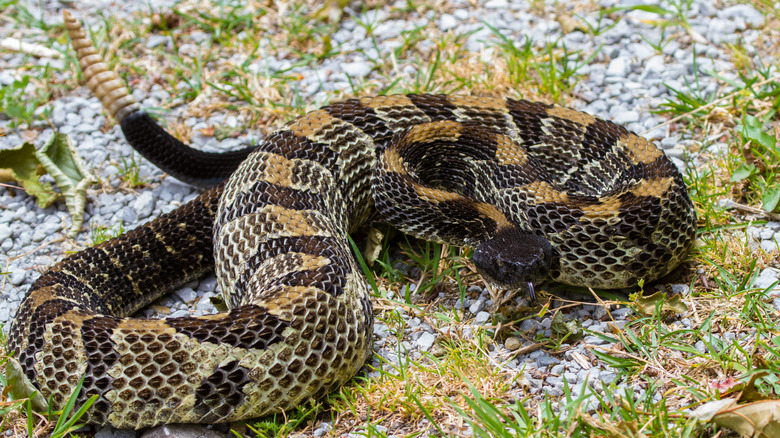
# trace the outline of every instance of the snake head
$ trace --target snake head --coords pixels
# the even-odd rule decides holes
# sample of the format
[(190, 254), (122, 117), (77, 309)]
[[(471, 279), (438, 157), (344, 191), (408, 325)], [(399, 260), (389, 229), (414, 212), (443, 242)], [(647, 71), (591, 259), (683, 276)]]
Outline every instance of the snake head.
[(550, 243), (544, 238), (516, 228), (506, 228), (498, 231), (494, 237), (480, 244), (475, 250), (472, 260), (478, 272), (488, 281), (501, 287), (512, 289), (528, 287), (532, 298), (534, 294), (533, 285), (543, 282), (549, 274), (552, 257), (552, 249)]

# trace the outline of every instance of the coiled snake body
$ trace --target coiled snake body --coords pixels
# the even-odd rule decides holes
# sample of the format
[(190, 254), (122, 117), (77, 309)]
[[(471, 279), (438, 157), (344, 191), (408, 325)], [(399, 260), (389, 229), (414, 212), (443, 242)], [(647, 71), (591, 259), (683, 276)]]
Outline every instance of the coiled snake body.
[[(95, 393), (99, 397), (86, 416), (87, 422), (130, 429), (170, 422), (225, 422), (277, 412), (333, 390), (357, 373), (371, 350), (372, 309), (366, 284), (350, 252), (347, 235), (375, 209), (394, 226), (419, 237), (475, 248), (474, 265), (490, 280), (513, 288), (546, 280), (603, 288), (621, 288), (664, 275), (682, 261), (694, 238), (696, 217), (679, 172), (662, 152), (642, 138), (613, 123), (557, 106), (510, 99), (422, 95), (369, 97), (336, 103), (301, 117), (269, 137), (258, 149), (217, 156), (194, 152), (173, 139), (142, 112), (97, 56), (76, 22), (66, 15), (66, 21), (90, 86), (122, 125), (128, 141), (154, 162), (181, 178), (206, 182), (221, 180), (239, 166), (227, 182), (211, 189), (176, 210), (108, 242), (74, 254), (48, 270), (31, 287), (11, 327), (8, 378), (17, 397), (39, 390), (38, 405), (51, 398), (54, 407), (62, 407), (75, 384), (84, 376), (80, 403)], [(164, 293), (212, 269), (213, 264), (231, 310), (215, 315), (154, 320), (126, 317)]]

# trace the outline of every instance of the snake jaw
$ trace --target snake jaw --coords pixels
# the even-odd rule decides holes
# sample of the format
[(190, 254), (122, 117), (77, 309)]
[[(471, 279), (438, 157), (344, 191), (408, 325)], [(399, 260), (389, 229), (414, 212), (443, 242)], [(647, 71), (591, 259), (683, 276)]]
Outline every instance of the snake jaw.
[(507, 228), (500, 231), (492, 238), (479, 245), (474, 252), (472, 260), (478, 272), (487, 280), (494, 284), (511, 289), (518, 289), (528, 285), (530, 296), (535, 297), (533, 285), (543, 282), (548, 276), (552, 259), (552, 249), (550, 243), (544, 238), (516, 228)]

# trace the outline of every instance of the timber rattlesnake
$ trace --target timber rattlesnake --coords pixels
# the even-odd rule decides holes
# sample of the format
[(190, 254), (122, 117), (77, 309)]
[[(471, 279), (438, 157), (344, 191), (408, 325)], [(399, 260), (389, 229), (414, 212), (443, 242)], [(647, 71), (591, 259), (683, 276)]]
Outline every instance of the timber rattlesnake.
[[(357, 373), (371, 350), (372, 309), (365, 280), (351, 254), (347, 236), (375, 207), (390, 224), (416, 236), (475, 248), (474, 264), (489, 279), (514, 288), (546, 279), (601, 288), (621, 288), (664, 275), (682, 261), (695, 237), (696, 215), (678, 170), (658, 148), (622, 127), (573, 110), (520, 100), (434, 95), (381, 96), (347, 100), (304, 115), (272, 135), (254, 151), (244, 150), (221, 156), (198, 153), (179, 143), (140, 111), (119, 80), (106, 69), (75, 20), (65, 15), (88, 84), (122, 126), (128, 141), (164, 170), (186, 180), (208, 183), (225, 178), (238, 166), (231, 178), (174, 211), (110, 241), (71, 255), (42, 275), (31, 287), (11, 327), (8, 376), (17, 397), (39, 390), (38, 405), (50, 399), (58, 409), (83, 375), (84, 386), (79, 403), (95, 393), (99, 397), (85, 418), (92, 423), (134, 428), (169, 422), (225, 422), (275, 412), (330, 392)], [(208, 271), (214, 265), (231, 311), (215, 315), (157, 320), (126, 318), (161, 294)]]

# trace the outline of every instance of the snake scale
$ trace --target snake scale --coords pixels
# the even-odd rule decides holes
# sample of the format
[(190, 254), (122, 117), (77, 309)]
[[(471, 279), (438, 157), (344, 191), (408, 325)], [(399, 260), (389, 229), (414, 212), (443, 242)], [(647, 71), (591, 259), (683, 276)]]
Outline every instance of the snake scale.
[[(487, 279), (503, 286), (527, 290), (547, 279), (568, 284), (601, 288), (622, 288), (665, 275), (683, 260), (695, 237), (696, 215), (679, 172), (659, 148), (620, 126), (583, 113), (553, 105), (518, 100), (462, 96), (422, 95), (364, 97), (335, 103), (302, 116), (268, 137), (259, 147), (225, 154), (197, 153), (173, 138), (138, 108), (120, 80), (102, 62), (78, 23), (66, 13), (66, 23), (90, 87), (121, 125), (128, 141), (155, 164), (184, 180), (208, 185), (230, 177), (181, 207), (123, 235), (69, 256), (48, 270), (30, 288), (10, 329), (9, 346), (13, 354), (6, 371), (15, 397), (38, 391), (35, 404), (61, 408), (78, 380), (85, 379), (78, 403), (95, 394), (98, 398), (85, 417), (87, 422), (131, 429), (172, 422), (215, 423), (249, 418), (288, 409), (310, 398), (324, 396), (355, 375), (371, 351), (372, 309), (367, 286), (350, 251), (347, 235), (376, 211), (389, 223), (414, 236), (474, 248), (473, 264)], [(215, 268), (229, 311), (213, 315), (154, 320), (127, 317), (162, 294)]]

